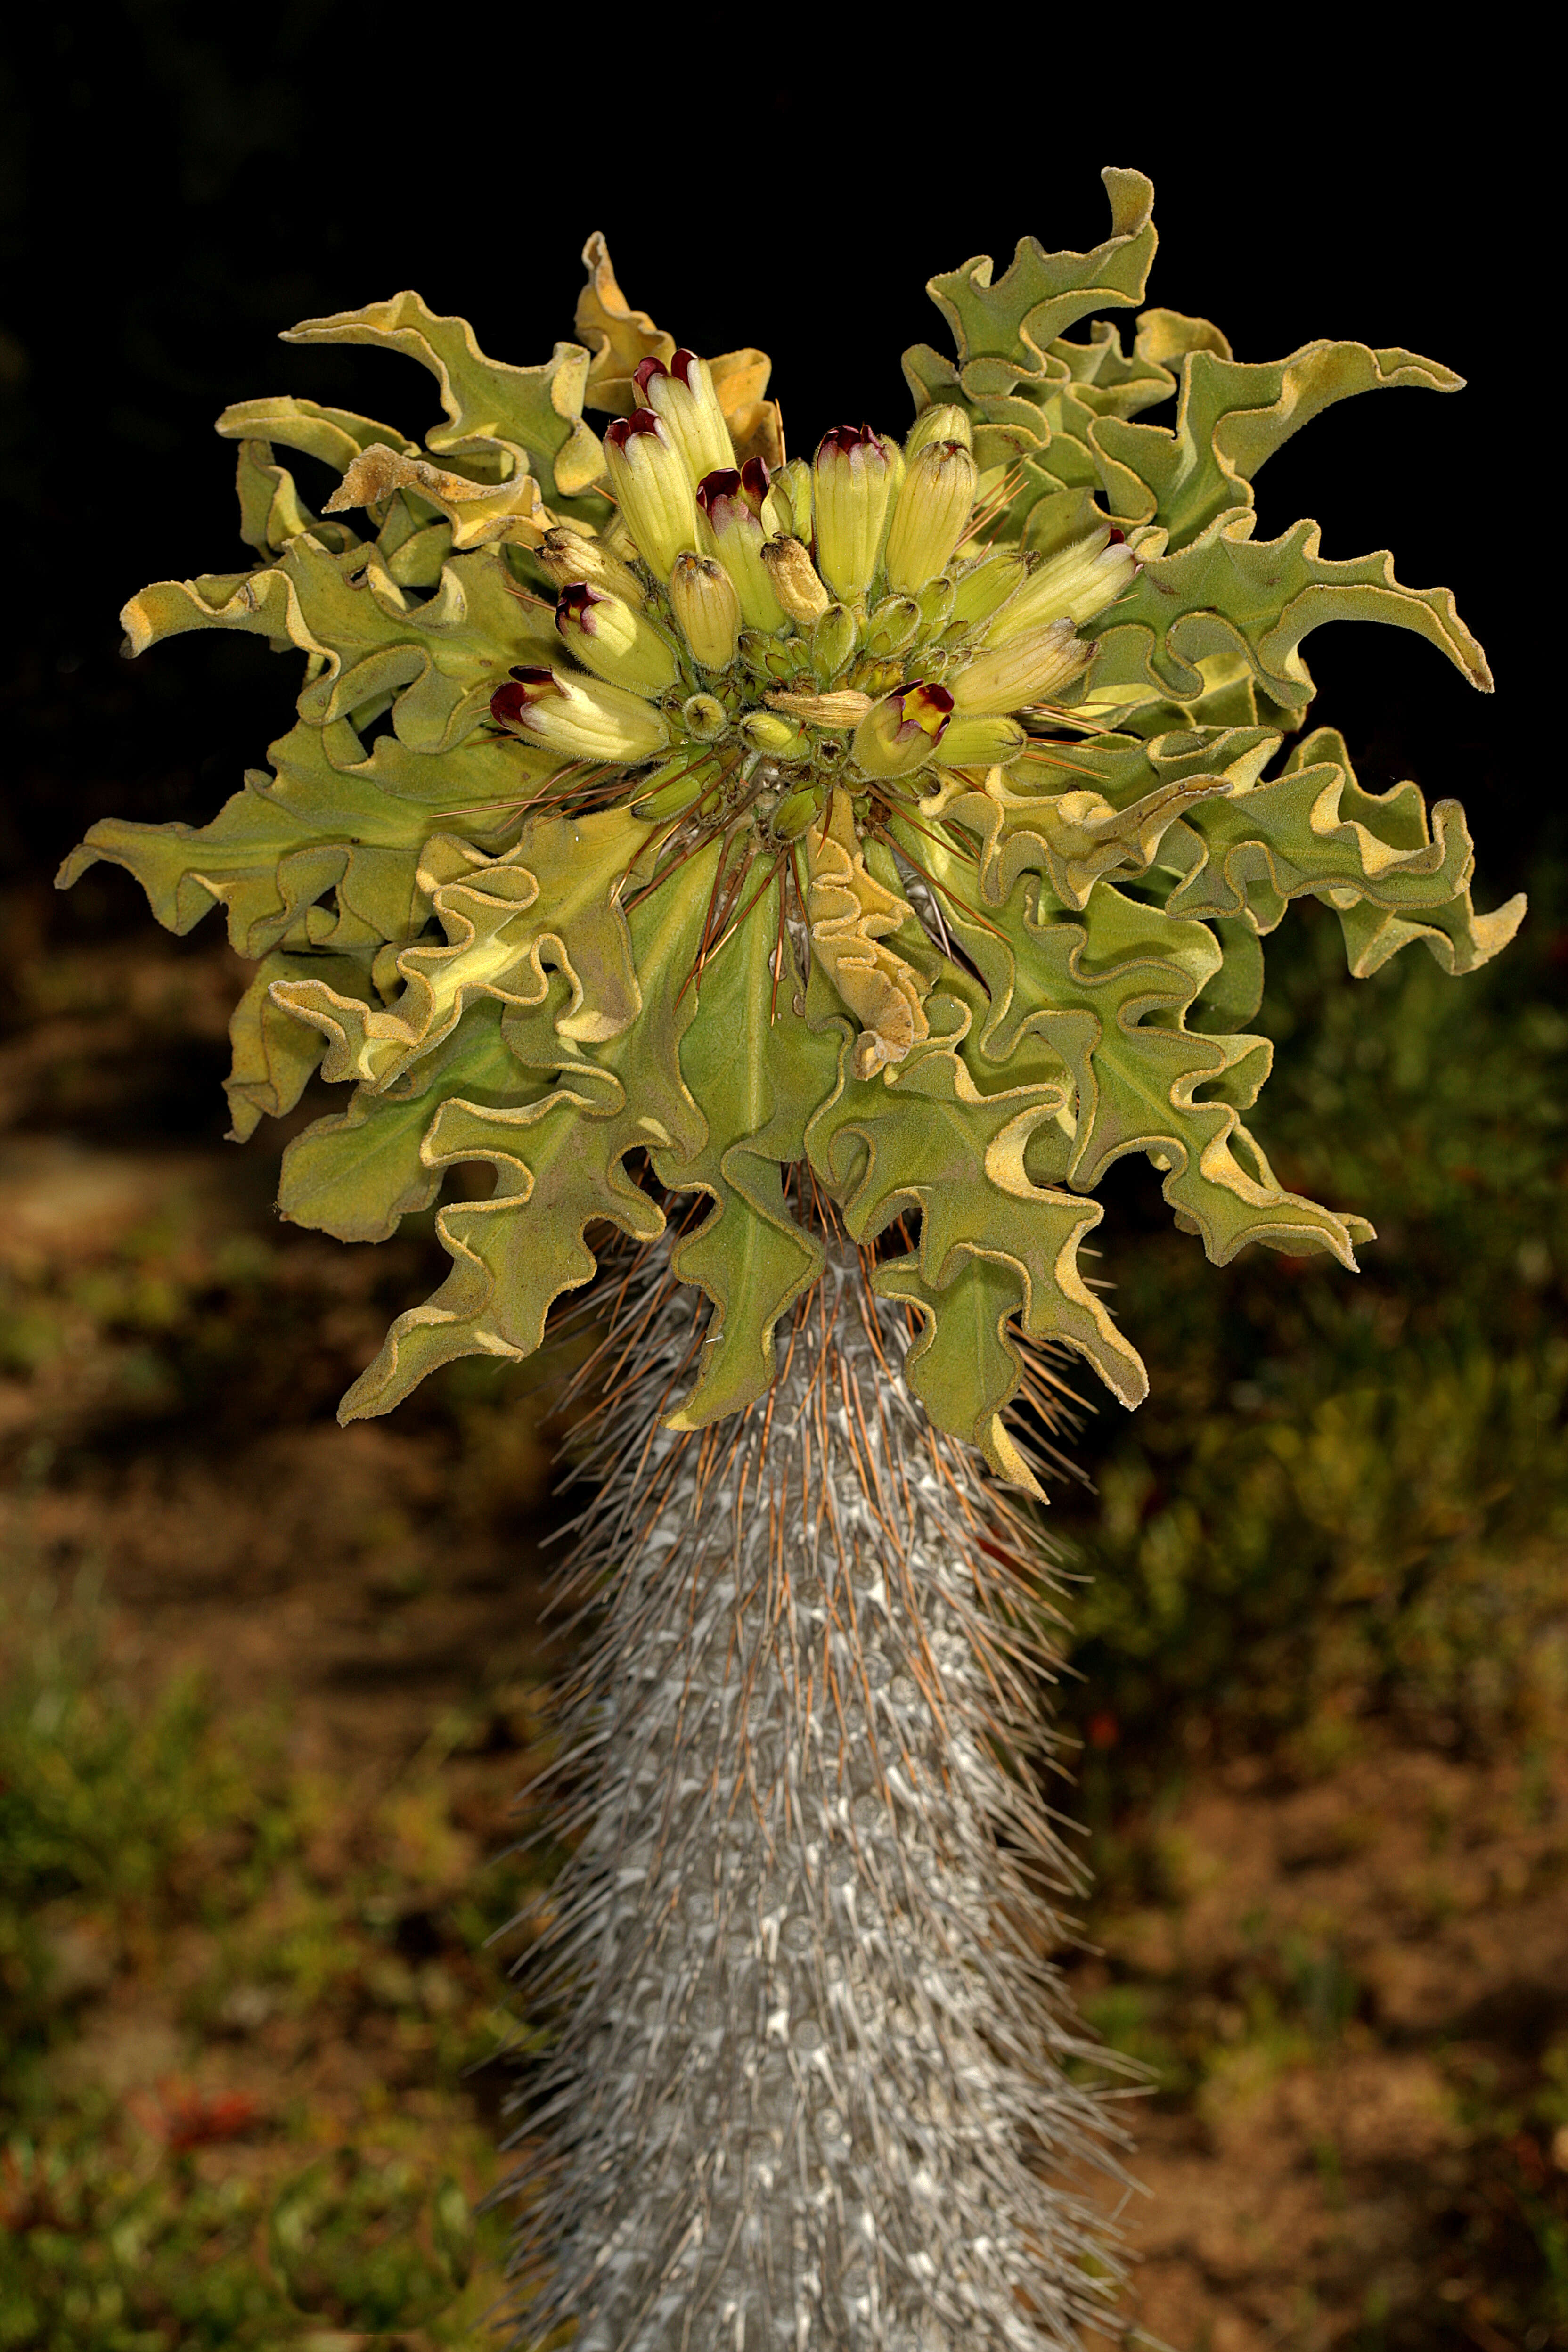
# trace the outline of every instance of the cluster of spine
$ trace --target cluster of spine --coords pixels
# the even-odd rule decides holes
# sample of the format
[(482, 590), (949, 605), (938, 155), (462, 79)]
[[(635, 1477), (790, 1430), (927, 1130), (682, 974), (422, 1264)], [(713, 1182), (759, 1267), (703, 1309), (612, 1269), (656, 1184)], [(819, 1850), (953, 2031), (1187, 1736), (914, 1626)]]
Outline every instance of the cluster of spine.
[(1049, 1666), (1037, 1537), (912, 1403), (900, 1375), (905, 1315), (872, 1296), (860, 1253), (837, 1241), (822, 1284), (797, 1310), (768, 1404), (699, 1435), (659, 1428), (699, 1341), (661, 1243), (622, 1278), (608, 1336), (595, 1356), (604, 1484), (583, 1523), (571, 1586), (590, 1594), (595, 1632), (563, 1702), (563, 1763), (575, 1800), (551, 1827), (584, 1835), (552, 1894), (533, 1990), (563, 2020), (556, 2058), (521, 2131), (523, 2335), (537, 2344), (565, 2317), (579, 2320), (574, 2352), (1038, 2351), (1080, 2344), (1080, 2326), (1103, 2319), (1119, 2269), (1101, 2207), (1072, 2185), (1087, 2162), (1119, 2174), (1103, 2053), (1083, 2038), (1047, 1956), (1065, 1937), (1052, 1904), (1081, 1883), (1037, 1786), (1039, 1675)]

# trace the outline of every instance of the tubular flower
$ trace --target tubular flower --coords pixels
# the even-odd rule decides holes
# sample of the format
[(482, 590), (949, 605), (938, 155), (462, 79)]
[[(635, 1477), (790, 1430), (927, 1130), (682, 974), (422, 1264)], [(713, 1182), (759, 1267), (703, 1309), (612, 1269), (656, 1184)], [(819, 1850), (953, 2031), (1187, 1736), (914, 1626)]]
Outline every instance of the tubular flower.
[(1003, 641), (979, 652), (953, 676), (953, 706), (966, 712), (1004, 713), (1044, 700), (1076, 677), (1089, 666), (1093, 647), (1075, 637), (1071, 622), (1063, 620), (1005, 636)]
[(634, 377), (647, 408), (658, 416), (684, 458), (694, 482), (700, 482), (709, 472), (734, 465), (734, 449), (726, 419), (716, 394), (708, 363), (685, 349), (675, 352), (668, 369), (655, 356), (642, 362)]
[[(974, 1665), (978, 1595), (1000, 1588), (977, 1552), (952, 1573), (952, 1514), (923, 1468), (841, 1519), (801, 1508), (795, 1463), (878, 1459), (897, 1414), (964, 1465), (967, 1521), (994, 1528), (974, 1496), (1041, 1491), (1021, 1401), (1044, 1395), (1041, 1349), (1077, 1350), (1129, 1406), (1147, 1376), (1078, 1252), (1102, 1215), (1093, 1192), (1121, 1157), (1146, 1157), (1179, 1223), (1220, 1264), (1251, 1243), (1354, 1265), (1371, 1226), (1285, 1187), (1246, 1123), (1272, 1053), (1254, 1034), (1264, 938), (1300, 896), (1333, 908), (1357, 976), (1418, 940), (1450, 973), (1479, 966), (1512, 937), (1524, 902), (1476, 912), (1471, 838), (1457, 803), (1359, 787), (1340, 735), (1309, 724), (1308, 632), (1334, 618), (1403, 625), (1489, 691), (1487, 664), (1445, 590), (1404, 587), (1387, 553), (1328, 559), (1311, 521), (1258, 539), (1252, 476), (1306, 415), (1356, 391), (1459, 382), (1405, 351), (1313, 341), (1278, 362), (1238, 362), (1210, 322), (1142, 306), (1154, 244), (1149, 182), (1108, 170), (1111, 231), (1094, 250), (976, 259), (930, 282), (957, 348), (905, 354), (916, 412), (907, 441), (846, 426), (789, 462), (760, 351), (699, 358), (626, 301), (596, 236), (574, 341), (537, 365), (501, 365), (412, 292), (303, 324), (291, 340), (384, 344), (428, 366), (446, 410), (422, 452), (396, 427), (300, 398), (246, 401), (226, 412), (251, 566), (145, 588), (121, 614), (131, 653), (194, 628), (258, 632), (303, 657), (296, 723), (206, 827), (99, 822), (59, 877), (117, 861), (177, 931), (216, 905), (256, 974), (232, 1021), (234, 1134), (293, 1110), (315, 1070), (353, 1092), (283, 1154), (280, 1213), (350, 1242), (383, 1239), (476, 1160), (494, 1187), (439, 1210), (448, 1278), (398, 1318), (340, 1408), (345, 1420), (384, 1412), (453, 1359), (532, 1356), (616, 1230), (704, 1319), (646, 1318), (661, 1351), (637, 1382), (640, 1456), (669, 1477), (616, 1588), (627, 1638), (584, 1699), (586, 1754), (620, 1707), (627, 1836), (584, 1839), (544, 1949), (582, 1990), (552, 2095), (550, 2283), (526, 2317), (539, 2342), (572, 2320), (581, 2347), (917, 2344), (929, 2352), (1079, 2346), (1113, 2294), (1117, 2257), (1090, 2199), (1052, 2203), (1041, 2166), (1116, 2137), (1075, 2073), (1011, 2073), (1015, 2018), (1052, 1999), (1020, 1933), (989, 1931), (1029, 1774), (951, 1811), (996, 1738), (997, 1671)], [(848, 1523), (901, 1528), (910, 1576), (869, 1584), (826, 1556)], [(296, 447), (337, 467), (342, 486), (315, 517), (278, 455)], [(723, 1524), (752, 1548), (710, 1577), (696, 1533)], [(725, 1676), (755, 1651), (773, 1677), (753, 1714)], [(939, 1685), (963, 1697), (957, 1748), (927, 1701)], [(601, 1960), (583, 1969), (573, 1920), (604, 1927)], [(690, 1436), (725, 1420), (752, 1457)], [(1100, 311), (1140, 308), (1131, 350)], [(1137, 415), (1173, 397), (1180, 436)], [(604, 1521), (608, 1568), (631, 1511)]]
[(721, 670), (727, 668), (734, 657), (743, 616), (735, 585), (719, 562), (689, 552), (677, 557), (669, 580), (670, 604), (694, 660), (700, 668)]
[(697, 499), (706, 550), (722, 564), (736, 590), (744, 625), (752, 630), (773, 631), (784, 623), (785, 614), (773, 588), (763, 552), (767, 533), (761, 518), (767, 495), (767, 469), (763, 459), (751, 459), (746, 469), (728, 467), (712, 470), (698, 483)]
[(668, 428), (651, 409), (636, 409), (629, 418), (616, 420), (605, 433), (605, 454), (609, 478), (620, 505), (622, 520), (637, 551), (660, 581), (667, 580), (678, 554), (697, 549), (698, 540), (695, 498), (696, 481), (683, 450)]
[(490, 709), (495, 719), (574, 758), (622, 762), (648, 759), (666, 747), (669, 733), (661, 718), (641, 697), (605, 681), (580, 679), (563, 670), (531, 666), (515, 666), (509, 680), (490, 697)]
[(893, 462), (887, 448), (870, 429), (841, 427), (826, 434), (816, 452), (813, 488), (817, 568), (836, 596), (850, 602), (866, 594), (877, 568), (890, 490), (893, 486)]
[[(677, 658), (668, 641), (633, 606), (614, 593), (581, 582), (563, 587), (556, 603), (556, 627), (566, 647), (588, 668), (610, 683), (644, 697), (657, 697), (677, 682)], [(678, 558), (678, 565), (697, 559)]]
[(1065, 621), (1076, 628), (1084, 625), (1131, 586), (1139, 566), (1122, 534), (1105, 526), (1070, 545), (1030, 574), (997, 610), (984, 635), (986, 645), (996, 645), (1040, 625)]
[(885, 565), (889, 587), (907, 596), (940, 574), (950, 561), (971, 515), (976, 482), (975, 465), (966, 446), (955, 438), (925, 443), (913, 457), (900, 488), (889, 532)]

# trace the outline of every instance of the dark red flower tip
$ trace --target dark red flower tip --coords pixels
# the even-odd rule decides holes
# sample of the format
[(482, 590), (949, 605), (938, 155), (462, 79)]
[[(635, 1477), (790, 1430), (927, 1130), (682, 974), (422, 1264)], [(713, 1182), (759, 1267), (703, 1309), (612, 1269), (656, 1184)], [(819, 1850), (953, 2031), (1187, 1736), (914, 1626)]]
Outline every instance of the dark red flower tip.
[(591, 606), (605, 600), (603, 593), (586, 583), (572, 583), (562, 587), (557, 597), (556, 624), (558, 631), (564, 635), (567, 622), (572, 621), (590, 634), (594, 633), (595, 625), (591, 616)]
[(699, 505), (710, 518), (715, 504), (722, 499), (738, 498), (742, 495), (743, 477), (742, 469), (731, 467), (712, 469), (698, 485), (696, 495)]
[(950, 691), (938, 683), (917, 681), (904, 688), (902, 698), (906, 701), (917, 698), (928, 708), (944, 716), (951, 713), (953, 708), (953, 699)]
[(510, 682), (499, 687), (490, 698), (490, 715), (500, 725), (518, 725), (525, 710), (546, 695), (559, 691), (553, 672), (548, 667), (514, 666), (510, 672)]
[(640, 393), (646, 395), (649, 383), (656, 377), (667, 374), (670, 372), (663, 361), (654, 355), (649, 355), (641, 362), (633, 373), (633, 380)]
[(676, 350), (672, 356), (669, 370), (684, 386), (690, 387), (690, 371), (697, 355), (688, 349), (682, 347)]
[(858, 450), (875, 450), (879, 455), (882, 454), (879, 442), (868, 425), (858, 428), (841, 426), (831, 428), (824, 435), (817, 452), (818, 460), (830, 450), (845, 456), (851, 456)]
[(653, 411), (639, 407), (628, 417), (615, 419), (607, 428), (605, 436), (606, 444), (619, 451), (624, 449), (628, 439), (637, 434), (659, 434), (659, 422)]
[(765, 460), (760, 455), (748, 457), (741, 468), (741, 493), (754, 514), (760, 516), (761, 508), (768, 494), (771, 483), (770, 470)]
[(1125, 543), (1125, 534), (1119, 529), (1112, 526), (1110, 530), (1108, 544), (1112, 545)]

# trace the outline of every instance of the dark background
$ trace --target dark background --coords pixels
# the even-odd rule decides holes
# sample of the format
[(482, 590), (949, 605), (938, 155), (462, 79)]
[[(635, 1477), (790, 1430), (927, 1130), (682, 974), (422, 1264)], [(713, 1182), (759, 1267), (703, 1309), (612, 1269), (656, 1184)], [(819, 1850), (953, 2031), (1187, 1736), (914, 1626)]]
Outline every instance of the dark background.
[[(1430, 60), (1377, 61), (1331, 27), (1282, 73), (1255, 56), (1253, 90), (1165, 30), (1122, 26), (1110, 46), (1131, 103), (1062, 77), (1043, 29), (1016, 49), (987, 23), (974, 41), (814, 13), (769, 57), (716, 13), (658, 12), (466, 28), (447, 45), (322, 0), (248, 15), (148, 0), (110, 11), (58, 9), (13, 53), (5, 121), (4, 475), (14, 614), (5, 642), (6, 769), (0, 852), (12, 872), (41, 880), (97, 815), (205, 819), (287, 721), (290, 677), (258, 641), (184, 640), (131, 669), (118, 660), (120, 604), (148, 580), (239, 563), (230, 448), (210, 432), (229, 400), (288, 389), (420, 425), (435, 420), (424, 373), (382, 353), (276, 347), (279, 329), (410, 286), (472, 320), (483, 349), (530, 362), (571, 331), (584, 239), (603, 227), (628, 298), (701, 350), (763, 344), (795, 452), (847, 415), (899, 431), (910, 413), (898, 358), (917, 339), (949, 344), (923, 281), (982, 251), (1004, 268), (1020, 234), (1085, 248), (1108, 231), (1100, 166), (1134, 163), (1154, 178), (1161, 239), (1149, 299), (1215, 318), (1243, 358), (1275, 358), (1320, 334), (1406, 345), (1458, 369), (1464, 394), (1354, 400), (1314, 423), (1262, 476), (1262, 535), (1314, 514), (1331, 556), (1390, 545), (1409, 584), (1449, 583), (1491, 658), (1500, 694), (1483, 701), (1432, 648), (1396, 631), (1327, 630), (1310, 647), (1321, 715), (1342, 723), (1374, 786), (1414, 772), (1431, 796), (1458, 793), (1477, 820), (1484, 905), (1519, 887), (1542, 847), (1549, 795), (1521, 746), (1529, 682), (1541, 674), (1527, 630), (1543, 519), (1508, 442), (1529, 384), (1528, 329), (1542, 299), (1519, 95), (1499, 105), (1483, 56), (1466, 56), (1433, 82)], [(101, 867), (47, 919), (75, 935), (145, 920), (135, 886)]]

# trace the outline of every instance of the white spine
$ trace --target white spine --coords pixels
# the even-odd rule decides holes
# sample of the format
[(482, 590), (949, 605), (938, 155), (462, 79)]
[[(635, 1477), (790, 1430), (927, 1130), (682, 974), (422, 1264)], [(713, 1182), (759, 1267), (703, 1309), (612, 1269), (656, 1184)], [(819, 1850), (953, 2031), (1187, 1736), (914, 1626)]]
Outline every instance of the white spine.
[(542, 2096), (512, 2143), (529, 2149), (515, 2185), (530, 2205), (519, 2269), (537, 2275), (521, 2320), (527, 2341), (576, 2317), (574, 2352), (780, 2352), (823, 2347), (942, 2352), (1077, 2347), (1107, 2313), (1120, 2270), (1100, 2203), (1085, 2193), (1085, 2162), (1121, 2178), (1099, 2050), (1077, 2023), (1047, 1955), (1068, 1939), (1050, 1899), (1080, 1885), (1024, 1758), (1038, 1758), (1039, 1598), (1031, 1627), (988, 1549), (1016, 1553), (1024, 1524), (910, 1400), (898, 1370), (909, 1337), (902, 1313), (870, 1297), (858, 1253), (841, 1246), (780, 1344), (781, 1375), (770, 1401), (717, 1429), (678, 1439), (657, 1425), (689, 1377), (692, 1299), (652, 1263), (616, 1318), (626, 1381), (604, 1417), (606, 1479), (584, 1523), (575, 1571), (598, 1588), (591, 1651), (566, 1701), (563, 1763), (585, 1833), (552, 1894), (542, 1986), (563, 2023)]

